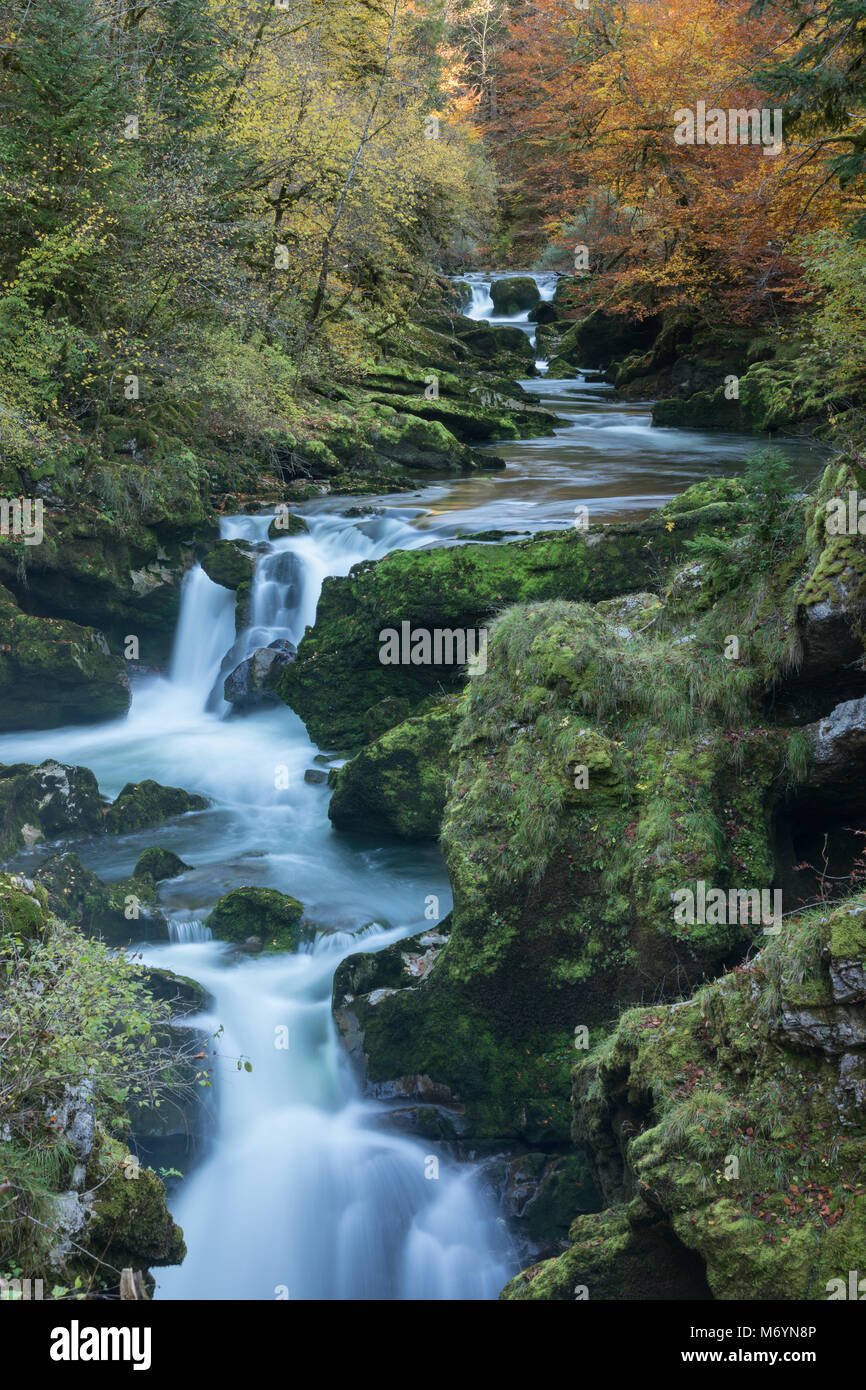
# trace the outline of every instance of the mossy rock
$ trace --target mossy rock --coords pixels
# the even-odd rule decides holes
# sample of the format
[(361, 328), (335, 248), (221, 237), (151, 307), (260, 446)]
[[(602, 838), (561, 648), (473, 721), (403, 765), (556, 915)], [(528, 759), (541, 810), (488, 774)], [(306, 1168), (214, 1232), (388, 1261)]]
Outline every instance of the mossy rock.
[(410, 719), (389, 730), (342, 767), (337, 773), (328, 812), (329, 818), (338, 829), (371, 832), (412, 840), (437, 838), (445, 805), (449, 766), (449, 748), (458, 718), (455, 701), (448, 701), (426, 713)]
[(173, 1220), (167, 1208), (163, 1183), (154, 1171), (137, 1165), (134, 1179), (128, 1178), (130, 1155), (124, 1145), (102, 1133), (89, 1162), (86, 1179), (88, 1188), (94, 1191), (86, 1232), (88, 1247), (96, 1250), (116, 1268), (146, 1269), (151, 1266), (180, 1264), (187, 1253), (182, 1231)]
[(108, 884), (84, 866), (77, 854), (66, 852), (50, 856), (36, 872), (36, 883), (46, 891), (49, 905), (57, 917), (79, 927), (86, 934), (100, 937), (116, 946), (145, 938), (167, 939), (168, 931), (164, 916), (154, 905), (154, 890), (152, 882), (146, 879), (130, 879)]
[(144, 879), (154, 883), (178, 877), (192, 868), (171, 851), (157, 847), (146, 849), (140, 856), (135, 865), (132, 876), (135, 879)]
[(196, 980), (162, 968), (148, 967), (145, 972), (148, 988), (153, 997), (171, 1005), (174, 1015), (183, 1016), (204, 1011), (211, 1002), (211, 997), (207, 990)]
[(535, 280), (529, 277), (516, 276), (494, 279), (491, 284), (489, 293), (497, 315), (511, 317), (536, 307), (540, 302), (540, 293)]
[[(313, 629), (307, 629), (294, 663), (281, 673), (278, 694), (300, 715), (317, 745), (350, 752), (403, 720), (436, 690), (457, 688), (465, 682), (465, 668), (455, 664), (382, 665), (380, 632), (403, 625), (448, 631), (479, 631), (505, 604), (559, 598), (595, 600), (650, 587), (658, 580), (659, 569), (684, 551), (684, 542), (699, 532), (731, 524), (738, 514), (734, 503), (722, 502), (671, 518), (660, 514), (643, 522), (606, 527), (584, 533), (575, 530), (544, 533), (530, 540), (501, 544), (473, 544), (427, 551), (397, 551), (380, 561), (357, 564), (348, 576), (325, 579)], [(367, 713), (387, 701), (393, 702), (391, 722), (367, 728)]]
[(268, 538), (273, 541), (296, 535), (307, 534), (309, 530), (309, 526), (303, 517), (291, 513), (286, 510), (280, 510), (270, 523), (268, 529)]
[(0, 853), (7, 854), (20, 847), (29, 847), (43, 840), (54, 840), (61, 836), (96, 833), (103, 829), (104, 799), (100, 793), (96, 779), (89, 769), (47, 760), (37, 767), (29, 764), (0, 765), (0, 812), (2, 828), (0, 835)]
[(112, 655), (102, 633), (63, 620), (45, 619), (20, 612), (8, 590), (0, 588), (0, 729), (7, 731), (54, 727), (65, 724), (100, 722), (124, 716), (130, 701), (129, 678), (122, 658)]
[(205, 810), (208, 805), (206, 798), (175, 787), (165, 786), (146, 778), (143, 782), (126, 784), (114, 802), (107, 808), (104, 818), (105, 831), (114, 834), (125, 834), (158, 825), (170, 818), (193, 811)]
[(302, 924), (303, 907), (299, 900), (270, 888), (243, 887), (232, 891), (219, 899), (207, 920), (207, 924), (217, 939), (238, 943), (257, 937), (264, 950), (276, 952), (295, 951), (308, 935)]
[(13, 941), (20, 944), (36, 939), (44, 932), (47, 923), (48, 897), (42, 885), (20, 875), (0, 874), (0, 939), (7, 948)]
[[(628, 1010), (612, 1034), (579, 1062), (574, 1074), (574, 1137), (587, 1154), (607, 1199), (618, 1204), (600, 1218), (578, 1215), (570, 1234), (573, 1247), (558, 1259), (525, 1272), (509, 1285), (504, 1297), (558, 1298), (571, 1280), (590, 1284), (590, 1297), (660, 1298), (651, 1281), (637, 1279), (633, 1258), (641, 1232), (652, 1230), (667, 1243), (668, 1258), (657, 1263), (683, 1279), (694, 1270), (695, 1294), (720, 1299), (828, 1299), (834, 1287), (845, 1289), (866, 1232), (866, 1198), (862, 1181), (866, 1136), (860, 1092), (866, 1075), (866, 1009), (862, 999), (834, 998), (834, 942), (862, 969), (866, 965), (862, 929), (849, 938), (847, 923), (863, 916), (866, 900), (861, 893), (832, 911), (813, 909), (788, 919), (760, 954), (681, 1003)], [(803, 999), (829, 1001), (803, 1008)]]
[(221, 539), (202, 560), (202, 568), (213, 582), (231, 590), (236, 590), (242, 585), (249, 582), (254, 568), (253, 558), (240, 543)]

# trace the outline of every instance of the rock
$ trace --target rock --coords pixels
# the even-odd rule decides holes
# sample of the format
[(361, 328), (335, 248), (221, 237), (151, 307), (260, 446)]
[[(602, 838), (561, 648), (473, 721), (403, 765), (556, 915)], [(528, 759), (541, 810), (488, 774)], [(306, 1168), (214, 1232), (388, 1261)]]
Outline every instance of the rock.
[(320, 769), (306, 769), (304, 775), (304, 781), (309, 784), (316, 785), (328, 784), (328, 773)]
[(163, 823), (167, 819), (193, 811), (204, 810), (208, 805), (206, 798), (175, 787), (165, 786), (146, 778), (143, 782), (126, 784), (116, 799), (107, 809), (104, 816), (104, 826), (107, 833), (116, 834), (126, 834)]
[(237, 709), (249, 709), (268, 703), (279, 702), (277, 683), (281, 671), (296, 658), (296, 647), (286, 639), (278, 639), (267, 647), (257, 649), (251, 657), (240, 663), (224, 682), (223, 693), (225, 700)]
[(569, 368), (608, 368), (611, 363), (633, 351), (646, 349), (651, 345), (660, 328), (660, 319), (653, 314), (639, 320), (597, 309), (567, 330), (560, 342), (555, 360), (550, 364), (553, 372), (561, 364)]
[(103, 633), (66, 621), (44, 619), (20, 612), (8, 590), (0, 588), (0, 728), (7, 731), (54, 727), (67, 724), (99, 722), (124, 716), (130, 704), (129, 680), (123, 659), (112, 655)]
[(451, 738), (456, 730), (458, 714), (455, 700), (446, 700), (428, 712), (397, 725), (360, 752), (337, 772), (327, 814), (337, 829), (365, 831), (412, 840), (438, 838), (445, 803), (447, 783), (450, 774), (449, 753)]
[(166, 939), (169, 933), (163, 913), (153, 906), (154, 894), (153, 884), (145, 880), (123, 880), (108, 885), (83, 865), (77, 855), (68, 852), (51, 856), (43, 862), (36, 874), (36, 882), (47, 894), (48, 905), (58, 917), (78, 926), (87, 934), (101, 937), (112, 944), (121, 945), (144, 938)]
[(490, 287), (490, 294), (497, 316), (512, 317), (524, 311), (534, 309), (540, 302), (540, 293), (535, 280), (529, 277), (508, 277), (493, 280)]
[(202, 568), (212, 581), (228, 589), (236, 590), (251, 579), (254, 567), (254, 560), (242, 542), (219, 540), (202, 561)]
[(171, 1004), (174, 1016), (184, 1016), (202, 1012), (212, 1003), (212, 997), (200, 983), (189, 977), (179, 975), (167, 969), (148, 967), (145, 971), (148, 989), (155, 998)]
[(632, 1009), (621, 1017), (611, 1037), (579, 1061), (574, 1078), (574, 1138), (586, 1154), (609, 1210), (595, 1215), (576, 1215), (567, 1252), (524, 1271), (507, 1285), (503, 1298), (573, 1299), (576, 1284), (587, 1288), (590, 1298), (644, 1299), (679, 1298), (825, 1300), (839, 1280), (844, 1290), (866, 1235), (866, 1202), (859, 1176), (866, 1139), (863, 1105), (866, 1052), (866, 1001), (833, 1003), (837, 961), (866, 961), (866, 899), (861, 892), (836, 910), (815, 909), (785, 920), (784, 930), (754, 958), (681, 1003)]
[(70, 834), (98, 833), (103, 827), (104, 800), (99, 791), (96, 779), (89, 769), (47, 760), (37, 767), (28, 764), (0, 765), (0, 810), (2, 814), (2, 831), (0, 835), (0, 852), (7, 854), (20, 847)]
[[(561, 322), (560, 313), (556, 306), (551, 302), (546, 301), (538, 304), (530, 311), (529, 318), (531, 322), (542, 325), (548, 325)], [(567, 330), (569, 323), (563, 322), (563, 331)]]
[(161, 848), (155, 847), (144, 851), (136, 862), (132, 875), (133, 879), (146, 879), (154, 883), (180, 876), (192, 868), (171, 851)]
[(407, 718), (429, 695), (465, 684), (465, 667), (458, 664), (383, 665), (379, 659), (383, 629), (401, 630), (402, 622), (429, 630), (478, 633), (505, 604), (550, 599), (597, 600), (621, 593), (645, 589), (656, 582), (660, 568), (682, 553), (685, 541), (718, 525), (730, 525), (740, 513), (737, 505), (720, 497), (716, 503), (706, 503), (702, 492), (697, 506), (674, 517), (662, 512), (642, 522), (594, 528), (585, 533), (573, 529), (541, 534), (529, 540), (500, 544), (471, 544), (425, 551), (396, 551), (379, 561), (356, 565), (348, 576), (325, 579), (313, 627), (303, 636), (296, 661), (281, 672), (277, 692), (300, 715), (318, 746), (350, 752)]
[(207, 921), (215, 938), (238, 943), (250, 943), (251, 938), (262, 949), (270, 951), (295, 951), (305, 938), (306, 933), (302, 925), (303, 907), (296, 899), (269, 888), (243, 887), (230, 892), (219, 899)]
[(289, 512), (287, 508), (278, 509), (274, 518), (270, 523), (268, 529), (268, 538), (272, 541), (295, 535), (309, 533), (309, 527), (304, 518)]

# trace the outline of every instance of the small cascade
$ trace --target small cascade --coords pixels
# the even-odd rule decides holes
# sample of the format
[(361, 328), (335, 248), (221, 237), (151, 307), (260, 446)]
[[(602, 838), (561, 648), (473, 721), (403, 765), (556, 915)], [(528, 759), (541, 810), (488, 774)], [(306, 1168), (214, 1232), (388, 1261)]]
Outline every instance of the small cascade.
[(168, 923), (169, 938), (171, 942), (183, 945), (188, 945), (212, 941), (212, 931), (201, 919), (195, 919), (180, 921), (169, 918)]
[[(471, 286), (472, 298), (465, 311), (465, 316), (476, 321), (486, 321), (495, 326), (516, 326), (526, 333), (532, 346), (536, 347), (537, 325), (529, 319), (529, 310), (513, 316), (497, 316), (490, 292), (491, 286), (496, 280), (511, 278), (516, 272), (505, 272), (486, 274), (473, 272), (461, 277), (454, 277)], [(538, 273), (520, 272), (521, 278), (532, 278), (537, 285), (542, 303), (553, 301), (559, 274), (553, 272)], [(536, 359), (536, 371), (543, 375), (549, 365), (546, 359)]]

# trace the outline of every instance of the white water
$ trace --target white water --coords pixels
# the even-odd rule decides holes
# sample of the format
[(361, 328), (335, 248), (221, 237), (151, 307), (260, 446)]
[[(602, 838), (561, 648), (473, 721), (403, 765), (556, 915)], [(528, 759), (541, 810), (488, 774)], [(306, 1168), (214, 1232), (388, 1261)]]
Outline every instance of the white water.
[[(190, 1248), (182, 1267), (156, 1271), (160, 1298), (272, 1299), (284, 1290), (293, 1298), (494, 1298), (515, 1267), (515, 1250), (469, 1169), (441, 1160), (438, 1180), (424, 1176), (431, 1147), (388, 1129), (386, 1108), (361, 1098), (344, 1058), (330, 1014), (331, 981), (337, 962), (357, 949), (375, 949), (430, 926), (423, 912), (428, 894), (438, 895), (443, 917), (450, 904), (450, 888), (437, 849), (382, 844), (361, 835), (337, 835), (327, 819), (328, 788), (303, 781), (317, 754), (298, 718), (284, 706), (228, 719), (221, 686), (226, 674), (255, 649), (283, 636), (296, 644), (314, 618), (322, 580), (390, 550), (453, 543), (463, 531), (510, 525), (526, 530), (570, 524), (576, 502), (588, 502), (594, 520), (644, 513), (705, 474), (736, 472), (753, 441), (650, 427), (646, 406), (614, 404), (604, 390), (558, 381), (541, 386), (542, 400), (569, 422), (554, 438), (494, 446), (509, 462), (508, 470), (429, 485), (416, 495), (374, 499), (385, 511), (357, 521), (343, 516), (347, 501), (331, 498), (302, 506), (311, 533), (267, 543), (268, 516), (226, 518), (222, 534), (259, 546), (250, 627), (235, 639), (233, 596), (195, 567), (186, 578), (170, 676), (137, 681), (130, 716), (113, 724), (0, 737), (0, 759), (39, 762), (47, 756), (93, 768), (105, 793), (114, 796), (126, 781), (149, 777), (208, 795), (213, 806), (160, 829), (75, 846), (88, 866), (110, 879), (129, 874), (141, 850), (156, 842), (196, 867), (161, 888), (161, 903), (170, 916), (170, 943), (143, 945), (145, 959), (201, 981), (215, 1001), (201, 1029), (223, 1027), (214, 1058), (217, 1128), (211, 1152), (183, 1181), (170, 1201)], [(202, 923), (220, 894), (249, 883), (293, 893), (323, 930), (311, 949), (295, 956), (238, 959)], [(490, 281), (476, 277), (474, 316), (482, 317)], [(288, 1028), (289, 1050), (275, 1048), (275, 1028)], [(278, 767), (288, 771), (288, 789), (274, 785)], [(543, 277), (542, 297), (552, 298), (554, 278)], [(252, 1062), (252, 1073), (236, 1068), (239, 1057)]]

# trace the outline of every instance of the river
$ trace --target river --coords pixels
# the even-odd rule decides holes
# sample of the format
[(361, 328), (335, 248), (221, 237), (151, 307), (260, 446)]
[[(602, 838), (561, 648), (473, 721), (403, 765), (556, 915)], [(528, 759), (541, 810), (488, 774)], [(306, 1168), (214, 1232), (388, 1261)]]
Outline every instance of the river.
[[(213, 584), (198, 566), (186, 576), (171, 668), (165, 675), (137, 678), (129, 716), (109, 724), (0, 737), (0, 759), (38, 763), (47, 757), (92, 768), (104, 793), (114, 796), (127, 781), (148, 777), (207, 795), (211, 807), (156, 831), (74, 844), (85, 863), (108, 880), (127, 876), (142, 850), (157, 841), (196, 867), (160, 888), (160, 901), (171, 922), (172, 941), (142, 943), (145, 961), (200, 980), (214, 999), (211, 1012), (195, 1021), (205, 1031), (223, 1027), (216, 1045), (213, 1137), (170, 1190), (171, 1209), (184, 1230), (189, 1252), (182, 1266), (157, 1271), (157, 1297), (175, 1299), (492, 1299), (518, 1266), (520, 1252), (474, 1168), (389, 1126), (387, 1106), (362, 1096), (340, 1046), (330, 1012), (331, 981), (338, 961), (356, 950), (375, 950), (432, 925), (425, 917), (427, 895), (437, 894), (443, 916), (451, 903), (449, 885), (438, 850), (336, 833), (327, 818), (328, 788), (304, 781), (304, 772), (325, 762), (297, 717), (285, 706), (230, 719), (220, 693), (224, 675), (253, 650), (283, 636), (297, 643), (314, 617), (322, 580), (395, 549), (452, 544), (474, 531), (500, 529), (520, 534), (571, 524), (579, 504), (597, 521), (640, 517), (704, 476), (740, 472), (752, 438), (651, 428), (649, 405), (616, 403), (607, 387), (534, 378), (523, 385), (566, 421), (553, 438), (497, 444), (505, 470), (433, 482), (414, 493), (362, 499), (374, 514), (346, 517), (352, 499), (326, 497), (297, 507), (309, 524), (309, 534), (268, 542), (269, 516), (226, 517), (221, 532), (260, 545), (249, 629), (234, 639), (234, 594)], [(210, 940), (202, 921), (220, 894), (243, 885), (267, 885), (294, 895), (321, 929), (312, 945), (296, 955), (239, 959), (228, 945)], [(796, 443), (786, 447), (805, 481), (820, 469), (821, 454)], [(475, 276), (470, 314), (480, 320), (489, 310), (489, 279)], [(538, 277), (544, 298), (552, 297), (554, 279)], [(288, 1028), (289, 1048), (274, 1046), (282, 1028)], [(505, 321), (535, 331), (525, 315)]]

